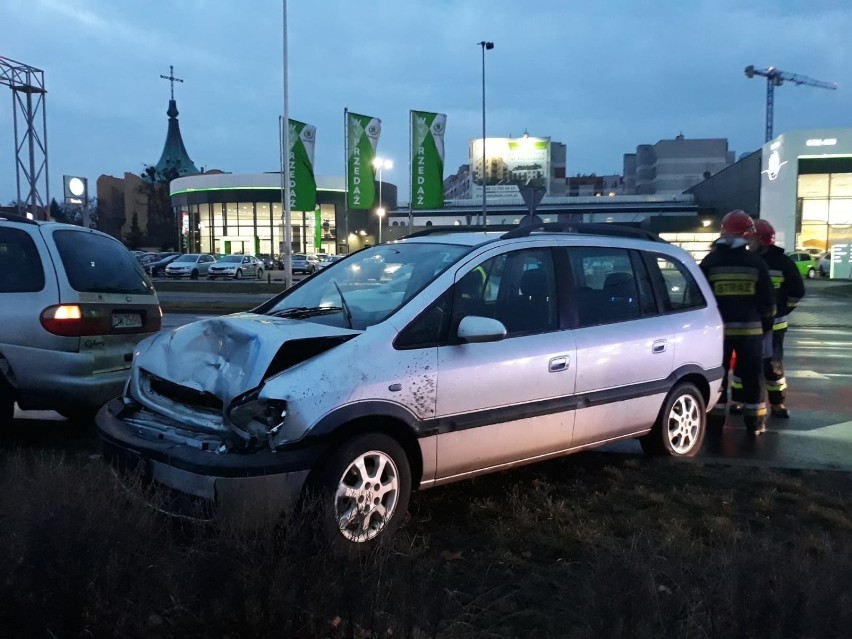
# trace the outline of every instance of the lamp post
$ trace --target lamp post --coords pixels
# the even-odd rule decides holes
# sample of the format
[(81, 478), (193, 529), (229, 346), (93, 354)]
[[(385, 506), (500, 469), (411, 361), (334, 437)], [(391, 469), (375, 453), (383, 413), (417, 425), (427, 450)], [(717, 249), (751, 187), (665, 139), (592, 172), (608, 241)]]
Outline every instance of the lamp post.
[(287, 0), (282, 0), (283, 25), (282, 23), (283, 39), (282, 64), (283, 68), (283, 114), (280, 120), (281, 133), (280, 138), (281, 174), (281, 200), (284, 231), (284, 257), (283, 261), (285, 290), (293, 285), (292, 272), (292, 217), (290, 195), (291, 187), (290, 176), (288, 168), (289, 164), (290, 143), (289, 134), (289, 116), (288, 41)]
[(375, 157), (372, 162), (374, 167), (378, 173), (378, 181), (379, 185), (378, 196), (378, 206), (376, 212), (379, 222), (378, 243), (381, 243), (381, 233), (383, 218), (386, 212), (383, 206), (382, 197), (382, 177), (383, 169), (391, 169), (393, 166), (393, 162), (387, 158)]
[(377, 216), (379, 220), (378, 235), (378, 244), (381, 244), (382, 240), (382, 224), (383, 218), (386, 212), (385, 208), (379, 206), (376, 211)]
[(487, 225), (486, 196), (486, 117), (485, 84), (485, 51), (495, 48), (493, 42), (482, 41), (478, 43), (482, 50), (482, 181), (482, 224), (484, 229)]

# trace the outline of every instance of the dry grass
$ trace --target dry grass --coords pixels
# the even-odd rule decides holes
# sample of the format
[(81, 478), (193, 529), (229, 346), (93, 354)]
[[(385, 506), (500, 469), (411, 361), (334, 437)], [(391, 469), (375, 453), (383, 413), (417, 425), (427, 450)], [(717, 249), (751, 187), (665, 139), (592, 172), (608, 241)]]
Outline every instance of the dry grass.
[(346, 556), (307, 540), (304, 528), (287, 521), (254, 533), (233, 528), (188, 526), (163, 517), (119, 487), (100, 460), (34, 452), (0, 454), (0, 626), (34, 637), (577, 637), (841, 637), (852, 625), (852, 515), (849, 511), (852, 477), (841, 473), (787, 473), (585, 454), (414, 495), (409, 522), (393, 542), (368, 556)]

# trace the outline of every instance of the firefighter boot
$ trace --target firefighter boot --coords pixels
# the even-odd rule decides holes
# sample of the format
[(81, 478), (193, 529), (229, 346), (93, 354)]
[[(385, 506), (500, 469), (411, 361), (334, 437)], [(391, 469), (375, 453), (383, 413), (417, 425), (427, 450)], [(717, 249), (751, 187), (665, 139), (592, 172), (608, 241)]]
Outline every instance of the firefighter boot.
[(766, 432), (766, 426), (765, 419), (761, 417), (746, 416), (744, 420), (747, 434), (750, 437), (754, 437), (762, 434)]
[(771, 415), (775, 417), (787, 419), (791, 416), (784, 404), (771, 404), (770, 407)]

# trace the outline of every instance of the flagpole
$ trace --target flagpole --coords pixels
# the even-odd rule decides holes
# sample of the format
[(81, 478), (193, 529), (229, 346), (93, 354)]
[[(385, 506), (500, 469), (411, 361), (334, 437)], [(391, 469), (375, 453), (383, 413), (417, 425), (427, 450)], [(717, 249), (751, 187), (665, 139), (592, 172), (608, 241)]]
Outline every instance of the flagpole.
[(413, 233), (413, 179), (412, 168), (413, 148), (413, 129), (412, 125), (413, 115), (413, 110), (410, 110), (409, 115), (409, 164), (408, 168), (409, 184), (409, 212), (408, 229), (409, 233)]
[(348, 187), (349, 189), (348, 174), (348, 109), (346, 106), (344, 109), (344, 230), (346, 242), (346, 246), (347, 254), (351, 252), (349, 226)]
[(289, 122), (288, 58), (288, 39), (287, 0), (282, 0), (283, 17), (283, 109), (281, 145), (282, 143), (282, 200), (284, 220), (284, 271), (285, 290), (293, 286), (292, 267), (292, 230), (291, 223), (292, 219), (290, 199), (290, 175), (289, 166), (290, 162), (289, 153), (290, 149)]

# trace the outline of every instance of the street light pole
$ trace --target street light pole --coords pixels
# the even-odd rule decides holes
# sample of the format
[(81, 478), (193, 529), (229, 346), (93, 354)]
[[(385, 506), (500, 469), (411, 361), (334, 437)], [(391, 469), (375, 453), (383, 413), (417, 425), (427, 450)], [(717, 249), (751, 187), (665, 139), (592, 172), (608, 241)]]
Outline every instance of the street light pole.
[(485, 51), (495, 48), (493, 42), (482, 41), (477, 43), (482, 49), (482, 181), (482, 222), (483, 228), (487, 227), (486, 192), (486, 111), (485, 88)]
[(292, 270), (292, 247), (291, 208), (290, 195), (291, 187), (289, 167), (290, 161), (289, 119), (288, 56), (288, 34), (287, 11), (287, 0), (282, 0), (283, 20), (283, 49), (282, 53), (283, 71), (283, 115), (281, 125), (281, 191), (284, 239), (284, 258), (283, 262), (285, 289), (289, 288), (293, 285)]
[(376, 211), (379, 222), (378, 239), (378, 243), (381, 244), (381, 238), (382, 222), (385, 211), (382, 200), (382, 195), (383, 169), (389, 169), (393, 167), (393, 164), (391, 160), (385, 158), (375, 157), (373, 160), (373, 166), (378, 170), (378, 181), (379, 185), (378, 196), (378, 206)]
[(379, 220), (378, 237), (378, 244), (382, 244), (382, 221), (386, 211), (385, 211), (384, 207), (379, 207), (376, 212)]

